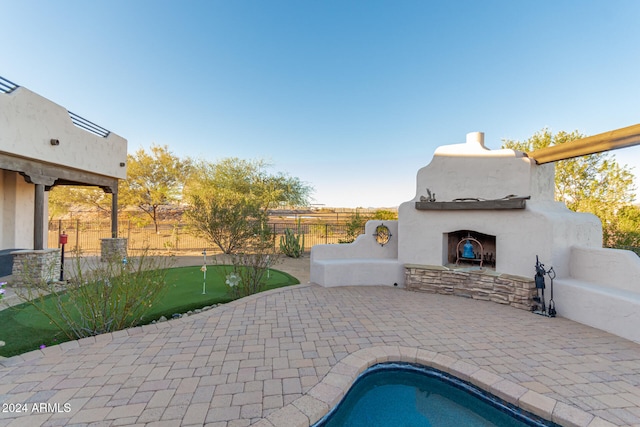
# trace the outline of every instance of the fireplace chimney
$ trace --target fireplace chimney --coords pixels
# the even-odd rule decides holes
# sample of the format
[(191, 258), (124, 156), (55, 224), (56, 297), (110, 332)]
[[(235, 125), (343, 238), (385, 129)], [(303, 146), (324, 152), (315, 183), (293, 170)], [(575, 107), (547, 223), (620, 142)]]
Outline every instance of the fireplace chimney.
[(484, 144), (484, 133), (482, 132), (471, 132), (466, 135), (466, 144), (470, 146), (474, 146), (474, 148), (480, 148), (484, 149), (486, 148)]

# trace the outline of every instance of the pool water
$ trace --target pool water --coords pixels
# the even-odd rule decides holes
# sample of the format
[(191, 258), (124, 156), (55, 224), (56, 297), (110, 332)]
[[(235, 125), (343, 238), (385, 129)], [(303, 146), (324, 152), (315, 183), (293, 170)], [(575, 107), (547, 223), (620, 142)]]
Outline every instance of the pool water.
[(340, 426), (359, 427), (432, 427), (539, 426), (557, 426), (556, 424), (542, 419), (500, 400), (468, 383), (439, 371), (421, 366), (401, 363), (384, 363), (373, 367), (361, 374), (340, 404), (325, 417), (317, 423), (315, 427), (336, 427)]

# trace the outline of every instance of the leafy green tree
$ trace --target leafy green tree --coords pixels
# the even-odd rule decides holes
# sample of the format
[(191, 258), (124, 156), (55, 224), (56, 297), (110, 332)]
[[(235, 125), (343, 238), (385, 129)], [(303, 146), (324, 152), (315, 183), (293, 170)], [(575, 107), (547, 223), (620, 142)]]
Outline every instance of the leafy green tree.
[(89, 210), (93, 210), (105, 215), (111, 215), (112, 198), (111, 194), (106, 193), (101, 188), (85, 186), (73, 186), (61, 185), (53, 187), (49, 193), (49, 211), (50, 219), (63, 216), (67, 214), (75, 207), (85, 207)]
[[(633, 175), (628, 167), (619, 165), (612, 154), (605, 152), (555, 162), (555, 200), (563, 201), (569, 209), (581, 212), (590, 212), (599, 217), (603, 225), (603, 245), (608, 246), (615, 244), (614, 236), (616, 232), (619, 211), (630, 204), (635, 198), (633, 179)], [(550, 146), (567, 143), (585, 137), (576, 131), (570, 133), (561, 131), (554, 135), (549, 129), (543, 129), (525, 141), (503, 140), (503, 147), (527, 152)]]
[(67, 214), (70, 210), (73, 205), (69, 199), (68, 194), (68, 187), (58, 186), (53, 188), (49, 191), (48, 206), (49, 220), (61, 217)]
[(392, 211), (388, 210), (378, 209), (380, 210), (376, 210), (371, 218), (373, 220), (397, 220), (398, 216), (397, 212)]
[(127, 179), (121, 183), (119, 191), (122, 204), (136, 206), (151, 218), (155, 226), (156, 232), (158, 231), (158, 210), (160, 206), (172, 204), (181, 200), (183, 188), (192, 168), (192, 161), (188, 158), (182, 159), (172, 153), (167, 146), (152, 145), (149, 153), (142, 148), (132, 155), (128, 155), (127, 170)]
[(185, 190), (186, 199), (191, 207), (185, 211), (185, 216), (192, 230), (206, 237), (225, 253), (229, 254), (244, 250), (258, 240), (265, 240), (265, 234), (269, 229), (267, 225), (268, 210), (282, 203), (293, 205), (307, 205), (312, 188), (298, 179), (281, 173), (271, 174), (267, 171), (268, 164), (261, 160), (244, 160), (236, 158), (227, 158), (215, 163), (201, 162), (195, 166), (193, 176)]
[(620, 209), (617, 213), (615, 227), (611, 233), (611, 247), (628, 248), (635, 250), (640, 256), (640, 206), (634, 205), (629, 205)]
[(189, 182), (188, 189), (189, 194), (216, 193), (223, 192), (247, 195), (258, 202), (261, 209), (265, 211), (276, 207), (280, 204), (286, 204), (294, 206), (303, 206), (308, 205), (313, 188), (296, 177), (291, 177), (281, 172), (274, 174), (268, 173), (269, 164), (263, 160), (247, 160), (236, 158), (225, 158), (216, 163), (202, 162), (195, 166), (194, 179)]
[(222, 191), (215, 194), (193, 194), (190, 198), (190, 208), (185, 211), (185, 216), (191, 228), (217, 246), (224, 254), (231, 254), (245, 248), (256, 236), (260, 236), (266, 227), (267, 216), (256, 199), (240, 194), (236, 194)]

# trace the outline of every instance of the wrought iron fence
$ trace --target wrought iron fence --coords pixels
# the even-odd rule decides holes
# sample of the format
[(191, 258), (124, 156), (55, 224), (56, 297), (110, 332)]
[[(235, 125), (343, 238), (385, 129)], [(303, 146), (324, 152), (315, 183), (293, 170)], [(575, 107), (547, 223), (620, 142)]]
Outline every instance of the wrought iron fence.
[[(198, 236), (189, 230), (186, 224), (175, 222), (164, 222), (158, 224), (157, 233), (154, 225), (139, 227), (135, 226), (131, 221), (120, 221), (118, 225), (118, 237), (128, 239), (128, 251), (139, 251), (146, 250), (155, 252), (176, 253), (200, 252), (205, 249), (212, 254), (220, 251), (206, 239)], [(111, 226), (109, 221), (56, 220), (50, 222), (48, 232), (48, 247), (58, 247), (59, 235), (64, 232), (67, 236), (66, 251), (78, 251), (84, 254), (95, 254), (100, 252), (100, 239), (111, 238)], [(269, 224), (275, 236), (274, 243), (278, 249), (281, 237), (287, 228), (304, 235), (305, 243), (305, 251), (309, 251), (313, 245), (338, 243), (348, 239), (348, 227), (344, 224), (318, 223), (302, 223), (298, 225), (290, 222), (274, 223)], [(358, 234), (365, 233), (363, 227)]]
[[(190, 232), (186, 224), (178, 222), (163, 222), (158, 224), (158, 232), (152, 224), (139, 228), (130, 221), (119, 221), (119, 237), (128, 239), (128, 250), (135, 251), (147, 250), (170, 253), (183, 252), (200, 252), (204, 249), (212, 253), (217, 253), (219, 249), (213, 246), (209, 241)], [(65, 232), (68, 237), (66, 249), (70, 251), (78, 250), (85, 254), (94, 254), (100, 252), (100, 239), (111, 238), (111, 226), (109, 221), (56, 220), (50, 222), (48, 232), (48, 247), (57, 247), (60, 233)], [(305, 238), (305, 251), (309, 251), (313, 245), (339, 243), (349, 239), (348, 225), (337, 223), (315, 222), (305, 222), (298, 224), (291, 222), (273, 222), (269, 224), (275, 236), (274, 244), (279, 248), (280, 236), (284, 235), (286, 229), (290, 228), (296, 233), (302, 233)], [(640, 256), (640, 247), (625, 246), (617, 248), (633, 251)], [(356, 233), (364, 234), (364, 227)]]

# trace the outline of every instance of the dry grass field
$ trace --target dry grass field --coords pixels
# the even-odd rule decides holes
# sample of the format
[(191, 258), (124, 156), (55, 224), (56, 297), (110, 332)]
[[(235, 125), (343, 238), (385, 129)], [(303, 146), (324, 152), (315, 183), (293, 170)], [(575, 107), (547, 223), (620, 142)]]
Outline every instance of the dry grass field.
[[(118, 237), (127, 238), (129, 251), (138, 251), (147, 250), (157, 254), (186, 253), (201, 253), (203, 249), (212, 254), (220, 251), (205, 239), (194, 234), (181, 219), (182, 209), (166, 209), (162, 211), (164, 220), (159, 223), (157, 233), (153, 224), (136, 225), (141, 221), (120, 218), (118, 226)], [(377, 209), (340, 209), (333, 208), (329, 209), (282, 210), (272, 211), (269, 218), (269, 223), (275, 235), (275, 245), (279, 246), (280, 238), (288, 227), (305, 235), (305, 250), (309, 251), (313, 245), (339, 243), (340, 239), (345, 239), (347, 230), (346, 223), (356, 211), (363, 215), (373, 215)], [(79, 251), (83, 254), (96, 254), (100, 252), (100, 239), (111, 238), (111, 227), (109, 219), (99, 216), (92, 212), (79, 214), (75, 219), (51, 220), (49, 224), (48, 247), (58, 247), (58, 235), (64, 231), (69, 237), (65, 250), (70, 252)]]

